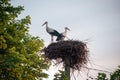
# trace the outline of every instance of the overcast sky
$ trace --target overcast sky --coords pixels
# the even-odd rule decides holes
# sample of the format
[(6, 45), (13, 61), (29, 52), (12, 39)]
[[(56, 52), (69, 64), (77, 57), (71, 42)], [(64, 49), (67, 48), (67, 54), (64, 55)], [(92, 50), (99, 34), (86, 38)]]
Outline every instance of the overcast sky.
[[(119, 64), (120, 66), (120, 0), (12, 0), (12, 3), (15, 5), (23, 5), (25, 10), (21, 13), (20, 18), (22, 18), (26, 16), (26, 15), (30, 15), (31, 18), (30, 33), (31, 34), (35, 36), (39, 36), (40, 38), (44, 40), (44, 41), (47, 46), (50, 42), (50, 35), (45, 31), (45, 27), (40, 26), (46, 21), (48, 21), (48, 26), (57, 30), (60, 32), (62, 32), (64, 31), (64, 27), (68, 27), (72, 30), (68, 32), (68, 36), (70, 39), (79, 40), (84, 40), (88, 39), (88, 47), (90, 51), (90, 56), (91, 64), (93, 65), (93, 69), (94, 68), (98, 67), (95, 64), (102, 66), (108, 69), (114, 70)], [(103, 68), (101, 67), (100, 67), (101, 69)], [(76, 79), (79, 80), (81, 79)]]

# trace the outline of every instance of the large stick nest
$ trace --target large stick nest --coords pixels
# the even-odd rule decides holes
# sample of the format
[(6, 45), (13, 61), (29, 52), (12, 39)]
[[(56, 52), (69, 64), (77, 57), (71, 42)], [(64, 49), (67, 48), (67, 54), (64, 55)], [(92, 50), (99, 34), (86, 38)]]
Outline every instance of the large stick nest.
[(69, 63), (70, 68), (77, 70), (80, 70), (81, 68), (81, 67), (85, 66), (88, 61), (88, 50), (86, 45), (87, 44), (81, 41), (75, 41), (69, 40), (71, 41), (59, 41), (61, 42), (52, 43), (49, 45), (47, 46), (49, 47), (44, 48), (43, 51), (45, 54), (45, 58), (49, 59), (50, 60), (54, 60), (52, 59), (56, 60), (61, 59), (62, 61), (60, 62), (65, 62), (65, 60), (67, 57), (70, 63), (70, 65)]

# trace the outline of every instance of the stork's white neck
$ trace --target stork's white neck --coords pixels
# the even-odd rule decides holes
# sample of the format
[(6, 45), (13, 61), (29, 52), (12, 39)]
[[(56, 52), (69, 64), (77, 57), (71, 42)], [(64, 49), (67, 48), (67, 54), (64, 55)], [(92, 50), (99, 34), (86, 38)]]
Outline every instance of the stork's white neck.
[(48, 23), (46, 23), (46, 28), (48, 28)]
[(67, 33), (67, 29), (65, 29), (65, 33)]
[(67, 29), (65, 29), (66, 30), (62, 33), (65, 37), (67, 34)]
[(48, 23), (46, 23), (46, 30), (48, 33)]
[(54, 30), (52, 28), (48, 27), (48, 23), (46, 23), (46, 30), (49, 34), (49, 32), (53, 32)]

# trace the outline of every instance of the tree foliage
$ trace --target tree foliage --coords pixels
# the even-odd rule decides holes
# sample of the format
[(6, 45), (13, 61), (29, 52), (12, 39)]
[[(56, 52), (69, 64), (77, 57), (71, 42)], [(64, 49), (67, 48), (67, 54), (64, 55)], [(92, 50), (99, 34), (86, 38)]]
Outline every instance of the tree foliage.
[(119, 68), (115, 70), (114, 73), (111, 74), (110, 79), (111, 80), (120, 80), (120, 66), (117, 67)]
[(120, 80), (120, 66), (118, 66), (118, 70), (117, 68), (113, 73), (111, 73), (109, 78), (108, 79), (105, 73), (98, 73), (97, 80)]
[(44, 59), (43, 55), (39, 56), (38, 56), (37, 52), (42, 49), (43, 45), (44, 47), (43, 40), (39, 39), (39, 37), (35, 37), (31, 35), (28, 33), (29, 27), (28, 27), (30, 23), (30, 16), (26, 16), (25, 18), (19, 20), (18, 17), (21, 12), (22, 11), (24, 10), (23, 6), (19, 6), (15, 7), (11, 5), (10, 0), (0, 0), (0, 80), (32, 80), (46, 78), (48, 77), (48, 74), (44, 73), (43, 70), (43, 69), (47, 70), (50, 64), (46, 61)]
[(97, 80), (108, 80), (106, 74), (104, 73), (98, 73)]
[(66, 71), (58, 70), (60, 71), (53, 76), (55, 77), (54, 80), (68, 80), (68, 78), (65, 72)]

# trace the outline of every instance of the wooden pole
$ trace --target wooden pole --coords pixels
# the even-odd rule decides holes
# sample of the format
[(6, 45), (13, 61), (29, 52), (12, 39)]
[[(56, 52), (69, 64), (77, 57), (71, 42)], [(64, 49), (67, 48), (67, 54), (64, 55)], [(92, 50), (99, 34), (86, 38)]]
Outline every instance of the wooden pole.
[(68, 80), (70, 80), (70, 62), (69, 57), (66, 57), (65, 60), (64, 64), (65, 66), (65, 72), (68, 78)]

